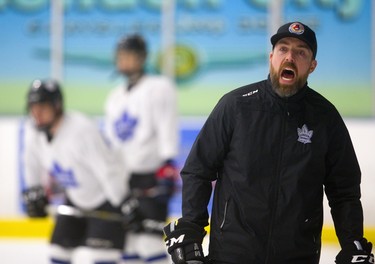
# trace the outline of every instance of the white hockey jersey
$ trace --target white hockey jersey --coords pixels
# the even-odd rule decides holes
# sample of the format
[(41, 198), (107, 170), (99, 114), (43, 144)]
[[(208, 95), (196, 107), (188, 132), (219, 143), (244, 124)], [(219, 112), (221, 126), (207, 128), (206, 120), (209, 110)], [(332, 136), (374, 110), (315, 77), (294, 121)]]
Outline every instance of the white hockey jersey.
[(122, 163), (115, 154), (106, 144), (96, 124), (88, 117), (80, 113), (69, 113), (65, 114), (56, 134), (51, 142), (48, 142), (45, 133), (38, 131), (33, 125), (30, 119), (25, 123), (24, 160), (24, 175), (26, 188), (40, 185), (45, 186), (48, 179), (42, 175), (48, 175), (60, 184), (65, 190), (67, 196), (73, 204), (83, 209), (90, 210), (100, 205), (107, 200), (115, 206), (120, 204), (127, 192), (126, 175)]
[(108, 96), (105, 106), (105, 133), (114, 148), (122, 149), (125, 167), (131, 171), (140, 173), (154, 171), (160, 166), (163, 161), (176, 158), (178, 151), (178, 142), (179, 138), (178, 125), (177, 94), (173, 83), (167, 78), (163, 76), (156, 76), (144, 75), (129, 92), (124, 85), (117, 86)]

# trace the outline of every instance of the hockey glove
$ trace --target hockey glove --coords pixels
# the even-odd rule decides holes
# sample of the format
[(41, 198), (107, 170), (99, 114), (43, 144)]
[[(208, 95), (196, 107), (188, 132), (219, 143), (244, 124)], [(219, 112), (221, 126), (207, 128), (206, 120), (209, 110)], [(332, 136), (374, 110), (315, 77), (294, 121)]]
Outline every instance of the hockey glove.
[(174, 193), (175, 191), (175, 184), (177, 179), (179, 175), (179, 172), (173, 161), (169, 160), (164, 163), (164, 165), (157, 170), (156, 175), (157, 183), (157, 187), (159, 191), (159, 199), (163, 199), (167, 201)]
[(338, 264), (349, 264), (354, 263), (369, 264), (374, 263), (374, 256), (371, 252), (372, 248), (372, 243), (367, 241), (364, 237), (359, 241), (354, 241), (353, 244), (343, 248), (336, 257), (336, 261), (334, 261)]
[(48, 204), (48, 200), (45, 191), (42, 186), (35, 186), (37, 187), (32, 187), (23, 191), (22, 194), (22, 198), (25, 204), (26, 210), (26, 212), (28, 216), (33, 218), (40, 217), (46, 217), (47, 215), (46, 207)]
[(164, 232), (166, 236), (165, 240), (168, 251), (172, 258), (173, 264), (200, 264), (205, 262), (205, 258), (203, 253), (202, 244), (203, 239), (206, 234), (204, 228), (197, 225), (188, 221), (178, 220), (179, 221), (172, 222), (165, 227), (164, 228)]
[(131, 196), (127, 196), (129, 197), (125, 198), (121, 206), (121, 211), (123, 215), (124, 219), (124, 221), (125, 229), (130, 230), (138, 231), (141, 227), (139, 226), (142, 220), (142, 218), (139, 211), (139, 200)]

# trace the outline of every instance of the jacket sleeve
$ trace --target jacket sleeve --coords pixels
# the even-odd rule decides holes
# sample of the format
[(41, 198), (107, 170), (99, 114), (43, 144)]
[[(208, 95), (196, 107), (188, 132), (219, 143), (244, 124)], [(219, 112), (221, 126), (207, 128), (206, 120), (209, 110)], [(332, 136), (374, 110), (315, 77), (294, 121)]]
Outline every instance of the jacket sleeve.
[(326, 159), (327, 169), (327, 174), (325, 184), (325, 190), (331, 209), (331, 213), (334, 223), (337, 236), (342, 247), (348, 244), (352, 244), (354, 240), (358, 240), (363, 237), (363, 212), (360, 199), (361, 195), (360, 187), (361, 177), (361, 173), (357, 159), (349, 133), (341, 117), (337, 113), (332, 122), (328, 132), (330, 138), (328, 154)]
[(234, 115), (227, 98), (223, 97), (216, 106), (209, 116), (197, 137), (193, 145), (181, 172), (181, 176), (183, 181), (182, 198), (182, 218), (202, 226), (208, 225), (208, 213), (207, 206), (211, 197), (212, 187), (212, 182), (216, 180), (219, 171), (222, 165), (229, 148), (233, 127)]

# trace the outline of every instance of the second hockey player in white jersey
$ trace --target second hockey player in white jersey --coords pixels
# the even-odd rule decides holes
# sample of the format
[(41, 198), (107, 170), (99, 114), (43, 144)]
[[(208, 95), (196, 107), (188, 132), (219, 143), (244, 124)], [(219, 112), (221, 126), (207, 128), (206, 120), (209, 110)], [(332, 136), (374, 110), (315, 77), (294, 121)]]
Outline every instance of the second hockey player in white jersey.
[(113, 147), (121, 150), (124, 164), (130, 175), (130, 186), (132, 195), (139, 201), (138, 215), (138, 223), (127, 235), (124, 259), (125, 263), (169, 263), (162, 237), (162, 226), (168, 215), (168, 204), (174, 189), (174, 182), (177, 176), (178, 172), (174, 161), (178, 153), (178, 124), (177, 97), (175, 87), (171, 80), (165, 77), (145, 74), (144, 67), (147, 55), (146, 43), (140, 35), (131, 35), (119, 41), (116, 51), (116, 63), (117, 69), (128, 81), (114, 89), (108, 96), (105, 107), (106, 117), (105, 128), (106, 134)]
[[(64, 113), (62, 93), (58, 83), (49, 80), (45, 81), (35, 80), (30, 87), (27, 99), (30, 116), (25, 125), (25, 139), (24, 166), (25, 188), (23, 195), (27, 212), (30, 217), (42, 217), (47, 215), (46, 208), (48, 201), (47, 193), (49, 182), (57, 182), (65, 194), (64, 205), (78, 212), (93, 212), (98, 211), (121, 216), (120, 206), (127, 192), (126, 175), (123, 168), (116, 155), (109, 149), (94, 122), (83, 114), (76, 112)], [(85, 264), (105, 263), (116, 264), (120, 262), (124, 239), (124, 230), (122, 221), (110, 221), (104, 218), (96, 217), (81, 217), (85, 215), (58, 214), (51, 239), (50, 256), (50, 263), (59, 263), (68, 264), (72, 263), (74, 251), (78, 248), (85, 254)]]

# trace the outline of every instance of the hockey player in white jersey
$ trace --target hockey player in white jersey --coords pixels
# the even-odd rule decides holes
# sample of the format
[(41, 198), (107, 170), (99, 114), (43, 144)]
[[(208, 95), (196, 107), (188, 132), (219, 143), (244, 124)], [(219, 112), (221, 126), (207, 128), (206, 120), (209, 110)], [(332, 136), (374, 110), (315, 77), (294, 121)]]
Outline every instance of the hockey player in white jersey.
[(178, 127), (177, 98), (174, 84), (166, 77), (146, 74), (144, 68), (147, 55), (146, 43), (140, 35), (130, 35), (120, 40), (116, 49), (116, 64), (118, 72), (126, 78), (127, 82), (116, 87), (109, 95), (105, 104), (106, 120), (105, 130), (108, 138), (114, 148), (121, 149), (125, 168), (130, 170), (130, 186), (132, 195), (137, 198), (139, 203), (138, 214), (138, 224), (126, 235), (126, 247), (124, 253), (124, 262), (129, 264), (138, 263), (152, 263), (157, 264), (170, 263), (169, 257), (166, 253), (162, 235), (162, 226), (168, 215), (168, 203), (174, 190), (174, 186), (178, 171), (174, 160), (178, 153)]
[[(120, 162), (116, 161), (116, 157), (106, 144), (93, 120), (78, 112), (64, 113), (62, 93), (58, 83), (51, 80), (36, 80), (32, 82), (27, 97), (27, 106), (30, 118), (26, 121), (25, 128), (24, 174), (25, 178), (25, 187), (23, 195), (27, 213), (30, 217), (43, 217), (47, 215), (46, 208), (48, 201), (47, 190), (50, 179), (60, 184), (65, 193), (64, 205), (68, 208), (72, 208), (79, 212), (93, 212), (98, 211), (121, 215), (120, 206), (127, 192), (126, 177)], [(123, 235), (124, 230), (123, 223), (95, 217), (83, 217), (76, 215), (57, 214), (55, 224), (50, 243), (50, 263), (69, 264), (73, 263), (74, 254), (78, 248), (85, 257), (78, 263), (83, 264), (97, 264), (101, 263), (114, 264), (120, 263), (124, 240)]]

